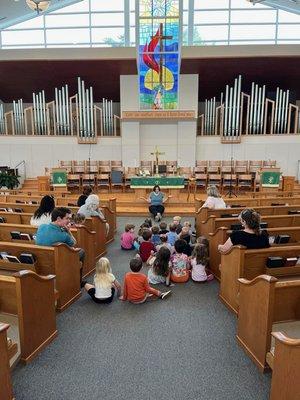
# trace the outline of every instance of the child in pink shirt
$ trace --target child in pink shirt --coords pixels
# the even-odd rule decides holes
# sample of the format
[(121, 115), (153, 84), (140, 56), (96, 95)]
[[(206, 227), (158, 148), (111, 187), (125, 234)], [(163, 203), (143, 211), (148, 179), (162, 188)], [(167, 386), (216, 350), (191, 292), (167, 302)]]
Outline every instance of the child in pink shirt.
[(135, 240), (135, 235), (134, 233), (135, 225), (131, 224), (126, 224), (125, 227), (125, 231), (121, 236), (121, 248), (124, 250), (134, 250), (135, 248), (134, 244)]

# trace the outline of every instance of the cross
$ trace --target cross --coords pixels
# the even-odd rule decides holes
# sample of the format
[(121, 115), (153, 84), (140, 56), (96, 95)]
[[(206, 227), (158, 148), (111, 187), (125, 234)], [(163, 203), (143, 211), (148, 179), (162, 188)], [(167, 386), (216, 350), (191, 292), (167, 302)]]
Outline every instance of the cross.
[(157, 38), (159, 38), (160, 52), (160, 59), (159, 78), (160, 86), (162, 86), (162, 75), (163, 57), (163, 40), (167, 39), (171, 39), (174, 37), (172, 36), (164, 36), (163, 33), (163, 23), (160, 23), (159, 28), (159, 34), (152, 37), (152, 39), (156, 37)]
[(158, 152), (160, 151), (158, 149), (156, 145), (155, 147), (155, 151), (150, 153), (152, 154), (150, 155), (155, 155), (156, 161), (156, 166), (158, 166), (158, 157), (159, 155), (163, 155), (166, 153), (162, 152)]

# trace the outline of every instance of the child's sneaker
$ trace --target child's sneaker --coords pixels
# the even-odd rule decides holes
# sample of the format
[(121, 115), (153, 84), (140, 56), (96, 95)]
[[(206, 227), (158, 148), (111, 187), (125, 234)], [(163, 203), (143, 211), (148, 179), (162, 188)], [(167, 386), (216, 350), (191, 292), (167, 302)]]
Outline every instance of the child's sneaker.
[(207, 274), (207, 281), (210, 281), (214, 279), (214, 275), (213, 274), (209, 274), (208, 276)]
[(171, 295), (172, 291), (170, 290), (166, 292), (163, 292), (160, 297), (162, 299), (164, 299), (170, 295)]

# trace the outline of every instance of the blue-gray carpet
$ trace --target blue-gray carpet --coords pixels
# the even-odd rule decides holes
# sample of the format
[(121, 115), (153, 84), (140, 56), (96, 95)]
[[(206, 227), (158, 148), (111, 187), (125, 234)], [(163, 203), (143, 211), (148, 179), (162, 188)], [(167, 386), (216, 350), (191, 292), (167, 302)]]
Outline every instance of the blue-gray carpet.
[[(236, 319), (222, 304), (218, 299), (218, 283), (214, 281), (200, 286), (192, 282), (185, 284), (178, 284), (172, 288), (172, 296), (163, 301), (159, 300), (140, 305), (134, 305), (116, 300), (110, 305), (99, 305), (92, 302), (86, 294), (68, 309), (57, 317), (59, 337), (30, 364), (26, 366), (18, 365), (13, 374), (13, 384), (16, 400), (77, 400), (81, 399), (98, 400), (157, 400), (267, 400), (270, 386), (270, 375), (262, 375), (237, 344), (235, 337)], [(119, 231), (114, 242), (109, 247), (107, 255), (111, 262), (114, 273), (121, 283), (124, 276), (128, 269), (128, 262), (134, 252), (120, 251), (119, 237), (125, 222), (140, 224), (144, 219), (119, 217), (118, 221)]]

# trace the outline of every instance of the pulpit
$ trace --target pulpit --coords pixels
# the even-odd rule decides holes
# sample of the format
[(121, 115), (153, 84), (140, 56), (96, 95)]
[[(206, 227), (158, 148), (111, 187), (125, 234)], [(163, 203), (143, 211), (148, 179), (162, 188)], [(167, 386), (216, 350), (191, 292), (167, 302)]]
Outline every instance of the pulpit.
[(45, 192), (50, 191), (50, 177), (48, 176), (37, 176), (38, 184), (38, 191), (41, 192)]
[(292, 192), (294, 191), (295, 181), (295, 176), (283, 176), (282, 190), (285, 191)]
[(280, 180), (280, 168), (262, 168), (260, 171), (260, 191), (277, 191), (279, 190)]

